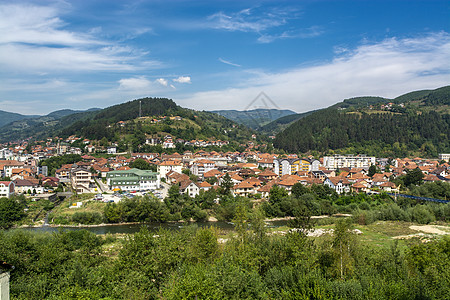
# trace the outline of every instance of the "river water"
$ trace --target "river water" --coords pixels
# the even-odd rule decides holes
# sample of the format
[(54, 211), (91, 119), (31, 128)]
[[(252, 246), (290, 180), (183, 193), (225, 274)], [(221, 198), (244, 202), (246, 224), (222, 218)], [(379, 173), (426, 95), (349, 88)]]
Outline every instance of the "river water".
[[(218, 221), (220, 222), (207, 222), (185, 223), (154, 223), (132, 224), (103, 225), (99, 226), (73, 227), (52, 227), (48, 226), (36, 227), (27, 227), (21, 229), (37, 232), (56, 232), (59, 230), (87, 230), (96, 234), (130, 234), (138, 232), (143, 227), (147, 227), (151, 231), (156, 232), (161, 228), (171, 230), (178, 230), (186, 226), (193, 225), (200, 227), (214, 227), (224, 231), (234, 230), (234, 225), (231, 223)], [(273, 221), (265, 223), (267, 227), (278, 227), (286, 225), (287, 221)]]

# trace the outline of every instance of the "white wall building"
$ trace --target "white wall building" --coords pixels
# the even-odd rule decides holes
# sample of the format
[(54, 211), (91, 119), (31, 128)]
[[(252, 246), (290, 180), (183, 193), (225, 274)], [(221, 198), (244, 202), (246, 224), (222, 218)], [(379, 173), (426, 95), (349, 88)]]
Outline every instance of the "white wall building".
[(323, 165), (329, 170), (334, 170), (346, 167), (347, 168), (368, 168), (372, 165), (375, 165), (376, 161), (376, 157), (370, 157), (363, 155), (354, 156), (352, 155), (334, 155), (332, 156), (325, 156), (323, 159)]
[(1, 197), (5, 197), (9, 198), (9, 197), (14, 194), (15, 190), (15, 186), (14, 182), (10, 181), (0, 181), (0, 199)]
[(440, 161), (443, 160), (447, 162), (450, 162), (450, 154), (439, 154), (439, 159)]

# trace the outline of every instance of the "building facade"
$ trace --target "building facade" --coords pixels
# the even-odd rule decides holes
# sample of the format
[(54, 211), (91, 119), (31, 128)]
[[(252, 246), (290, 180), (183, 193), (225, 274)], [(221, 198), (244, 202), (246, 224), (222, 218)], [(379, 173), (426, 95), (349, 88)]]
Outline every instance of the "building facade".
[(363, 155), (359, 155), (355, 156), (351, 155), (334, 155), (332, 156), (325, 156), (323, 159), (323, 166), (329, 170), (334, 170), (342, 168), (364, 168), (364, 169), (368, 168), (372, 165), (375, 165), (376, 161), (376, 157), (370, 157)]
[(6, 197), (8, 198), (14, 194), (15, 190), (15, 185), (13, 181), (0, 181), (0, 198), (2, 197)]
[(92, 192), (91, 187), (91, 183), (93, 183), (92, 174), (91, 172), (83, 168), (77, 168), (71, 171), (71, 180), (72, 188), (78, 193), (88, 193)]
[(450, 162), (450, 154), (439, 154), (439, 160), (442, 161), (442, 160), (448, 162)]
[(133, 169), (121, 171), (111, 171), (106, 174), (107, 183), (108, 187), (112, 190), (117, 189), (124, 191), (139, 191), (154, 190), (159, 189), (161, 184), (160, 179), (160, 173), (155, 172), (133, 168)]

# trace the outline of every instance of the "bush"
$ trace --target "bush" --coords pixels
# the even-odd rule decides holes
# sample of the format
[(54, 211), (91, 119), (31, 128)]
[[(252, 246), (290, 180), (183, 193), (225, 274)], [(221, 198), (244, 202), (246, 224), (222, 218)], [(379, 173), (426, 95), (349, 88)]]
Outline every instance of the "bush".
[(71, 218), (72, 222), (76, 223), (89, 225), (92, 224), (98, 224), (102, 223), (103, 219), (102, 215), (100, 213), (96, 212), (75, 212), (77, 213), (73, 214)]
[(360, 225), (367, 225), (373, 223), (377, 218), (377, 212), (368, 211), (364, 210), (357, 210), (359, 211), (355, 211), (353, 215), (354, 222), (358, 223)]
[(420, 224), (427, 224), (431, 222), (434, 222), (436, 219), (434, 215), (427, 207), (427, 206), (422, 205), (418, 205), (409, 209), (408, 208), (408, 212), (411, 217), (412, 221), (414, 221)]

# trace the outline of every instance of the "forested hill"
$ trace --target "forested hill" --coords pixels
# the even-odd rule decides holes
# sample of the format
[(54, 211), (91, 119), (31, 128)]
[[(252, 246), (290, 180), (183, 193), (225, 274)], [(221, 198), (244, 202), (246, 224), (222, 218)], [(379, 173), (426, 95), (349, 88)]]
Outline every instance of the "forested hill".
[[(79, 111), (66, 109), (55, 111), (43, 116), (25, 116), (2, 125), (0, 128), (0, 142), (9, 142), (33, 137), (35, 139), (39, 139), (49, 137), (57, 134), (62, 127), (67, 126), (80, 119), (92, 117), (99, 109), (97, 108), (92, 108), (85, 111)], [(0, 117), (1, 119), (1, 112)]]
[(450, 152), (450, 116), (449, 111), (450, 87), (444, 87), (431, 91), (420, 91), (409, 93), (393, 99), (387, 99), (376, 97), (364, 97), (350, 99), (326, 109), (318, 111), (306, 117), (299, 120), (277, 135), (274, 141), (274, 146), (289, 152), (301, 152), (337, 150), (337, 152), (356, 153), (365, 153), (371, 155), (401, 157), (409, 155), (420, 155), (428, 157), (437, 157), (438, 153)]
[(145, 139), (149, 137), (161, 138), (168, 134), (177, 139), (190, 140), (198, 139), (223, 140), (242, 142), (251, 140), (253, 132), (247, 128), (223, 117), (210, 112), (192, 110), (180, 107), (173, 100), (164, 98), (142, 98), (106, 108), (97, 113), (93, 118), (78, 121), (67, 127), (59, 133), (64, 137), (74, 135), (95, 140), (105, 139), (111, 142), (125, 142), (129, 144), (138, 145), (145, 143)]
[(38, 117), (36, 116), (24, 115), (16, 113), (7, 112), (7, 111), (0, 110), (0, 127), (12, 122), (29, 118)]
[(383, 104), (392, 103), (397, 105), (403, 103), (411, 103), (420, 106), (435, 106), (450, 105), (450, 86), (446, 86), (433, 90), (423, 90), (410, 92), (397, 97), (392, 99), (380, 97), (367, 96), (363, 97), (357, 97), (346, 99), (330, 107), (332, 108), (351, 109), (357, 109), (366, 107), (371, 106), (375, 106)]
[(297, 114), (293, 111), (289, 110), (269, 109), (254, 109), (252, 110), (241, 111), (235, 110), (218, 110), (211, 112), (216, 113), (231, 120), (244, 125), (250, 128), (260, 130), (262, 126), (263, 126), (273, 121), (283, 117)]

